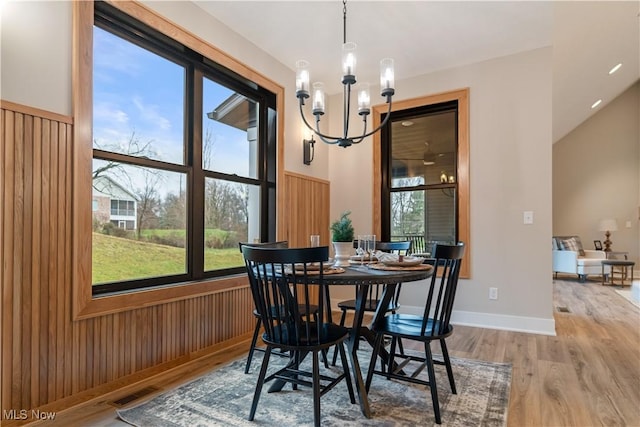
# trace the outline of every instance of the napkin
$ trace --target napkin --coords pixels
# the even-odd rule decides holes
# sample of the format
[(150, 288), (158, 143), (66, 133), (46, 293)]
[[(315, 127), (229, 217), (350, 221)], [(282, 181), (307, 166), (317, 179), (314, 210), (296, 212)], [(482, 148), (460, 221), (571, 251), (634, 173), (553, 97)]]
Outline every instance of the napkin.
[(398, 254), (388, 253), (380, 251), (376, 251), (374, 255), (381, 262), (397, 262), (399, 258)]

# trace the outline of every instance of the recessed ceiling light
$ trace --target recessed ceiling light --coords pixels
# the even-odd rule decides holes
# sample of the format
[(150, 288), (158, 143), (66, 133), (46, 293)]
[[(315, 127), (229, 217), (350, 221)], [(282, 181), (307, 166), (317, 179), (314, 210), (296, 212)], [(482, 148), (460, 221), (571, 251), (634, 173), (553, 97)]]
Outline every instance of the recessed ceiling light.
[(619, 70), (622, 65), (622, 63), (618, 63), (617, 65), (612, 68), (609, 72), (609, 76), (610, 75), (614, 73)]
[(592, 109), (597, 107), (597, 106), (601, 104), (602, 100), (600, 99), (598, 100), (593, 104), (592, 105), (591, 107)]
[(415, 123), (411, 121), (402, 121), (401, 124), (402, 126), (407, 127), (411, 126)]

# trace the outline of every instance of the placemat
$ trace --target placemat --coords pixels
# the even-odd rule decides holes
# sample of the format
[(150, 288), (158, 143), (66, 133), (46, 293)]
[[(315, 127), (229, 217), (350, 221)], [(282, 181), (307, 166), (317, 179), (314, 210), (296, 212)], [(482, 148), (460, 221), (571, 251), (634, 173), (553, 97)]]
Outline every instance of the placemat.
[(388, 266), (381, 263), (377, 264), (373, 264), (369, 266), (369, 268), (378, 270), (397, 271), (406, 271), (429, 270), (433, 268), (433, 266), (426, 264), (422, 264), (411, 266)]
[[(323, 275), (327, 275), (344, 273), (345, 269), (338, 267), (329, 267), (331, 268), (324, 269)], [(307, 274), (310, 276), (315, 275), (319, 275), (321, 271), (317, 270), (307, 270)], [(296, 273), (299, 274), (303, 274), (303, 270), (296, 269)], [(284, 271), (288, 274), (291, 274), (291, 269), (288, 268)]]

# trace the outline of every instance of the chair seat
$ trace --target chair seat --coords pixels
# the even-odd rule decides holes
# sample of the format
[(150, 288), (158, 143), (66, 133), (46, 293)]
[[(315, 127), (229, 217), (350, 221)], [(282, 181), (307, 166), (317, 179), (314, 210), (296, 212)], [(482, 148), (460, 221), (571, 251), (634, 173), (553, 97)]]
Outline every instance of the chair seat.
[[(434, 319), (428, 319), (424, 334), (421, 333), (423, 318), (419, 316), (407, 314), (394, 314), (385, 317), (375, 328), (375, 332), (381, 332), (388, 335), (394, 335), (400, 337), (410, 338), (416, 340), (430, 340), (442, 338), (450, 335), (454, 328), (449, 324), (443, 334), (430, 334), (434, 325)], [(436, 321), (435, 330), (439, 329), (439, 321)]]
[[(343, 310), (356, 310), (356, 300), (354, 299), (348, 300), (342, 301), (338, 303), (338, 307)], [(371, 299), (366, 301), (364, 311), (371, 312), (375, 312), (377, 308), (379, 300)], [(400, 305), (391, 303), (386, 311), (396, 311), (399, 309)]]
[[(264, 333), (263, 338), (264, 342), (270, 345), (280, 347), (284, 349), (291, 348), (299, 350), (303, 347), (324, 348), (332, 346), (348, 337), (349, 332), (348, 328), (331, 323), (324, 323), (320, 331), (320, 337), (318, 337), (318, 329), (316, 323), (312, 322), (309, 325), (310, 336), (302, 336), (297, 339), (296, 335), (291, 335), (286, 324), (275, 328), (271, 337)], [(303, 327), (301, 332), (305, 332), (306, 328)]]

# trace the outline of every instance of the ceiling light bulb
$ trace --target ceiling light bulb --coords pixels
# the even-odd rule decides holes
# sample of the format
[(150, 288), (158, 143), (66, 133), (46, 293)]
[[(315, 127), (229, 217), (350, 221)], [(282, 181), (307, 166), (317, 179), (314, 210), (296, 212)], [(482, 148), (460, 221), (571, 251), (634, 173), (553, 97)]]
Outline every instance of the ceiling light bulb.
[(602, 100), (600, 99), (596, 101), (591, 107), (592, 109), (597, 107), (597, 106), (601, 104)]
[(612, 68), (609, 72), (609, 76), (610, 75), (614, 73), (619, 70), (622, 65), (622, 63), (618, 63), (617, 65)]

